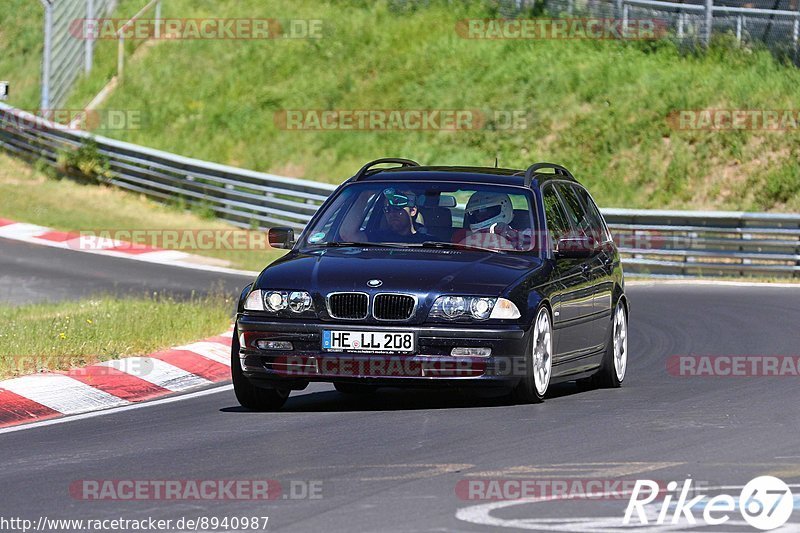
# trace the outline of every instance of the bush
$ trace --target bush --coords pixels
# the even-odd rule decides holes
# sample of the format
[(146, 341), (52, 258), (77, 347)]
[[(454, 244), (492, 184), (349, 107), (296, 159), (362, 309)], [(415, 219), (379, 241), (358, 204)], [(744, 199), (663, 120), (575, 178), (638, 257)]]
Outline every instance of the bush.
[(113, 175), (110, 169), (108, 159), (99, 152), (96, 142), (91, 140), (79, 146), (77, 149), (63, 151), (59, 152), (56, 163), (57, 170), (70, 176), (96, 184), (100, 184), (107, 183)]

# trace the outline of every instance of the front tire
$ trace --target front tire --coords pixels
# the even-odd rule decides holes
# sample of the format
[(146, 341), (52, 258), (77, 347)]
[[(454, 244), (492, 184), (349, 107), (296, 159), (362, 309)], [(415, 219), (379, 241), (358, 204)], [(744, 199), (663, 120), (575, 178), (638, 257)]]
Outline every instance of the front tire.
[(607, 388), (616, 388), (620, 387), (626, 375), (628, 363), (628, 318), (624, 301), (620, 298), (616, 305), (612, 320), (612, 326), (600, 370), (594, 377), (594, 382), (598, 387)]
[(537, 312), (536, 317), (531, 329), (530, 342), (525, 357), (526, 374), (514, 390), (514, 398), (521, 403), (539, 403), (543, 401), (550, 383), (552, 372), (552, 356), (553, 352), (552, 343), (553, 336), (552, 331), (552, 323), (548, 309), (542, 305)]
[(238, 336), (238, 331), (235, 327), (231, 347), (231, 369), (234, 391), (237, 399), (241, 406), (254, 411), (272, 411), (279, 410), (286, 402), (291, 392), (287, 389), (263, 388), (254, 386), (243, 374), (239, 357), (240, 346)]

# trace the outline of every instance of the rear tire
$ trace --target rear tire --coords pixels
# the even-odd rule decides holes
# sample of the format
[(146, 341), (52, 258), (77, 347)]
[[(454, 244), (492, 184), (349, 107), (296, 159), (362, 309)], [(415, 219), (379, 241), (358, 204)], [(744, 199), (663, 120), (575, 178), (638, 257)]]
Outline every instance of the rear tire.
[(234, 391), (237, 399), (241, 406), (254, 411), (272, 411), (279, 410), (286, 402), (290, 393), (290, 389), (261, 388), (254, 385), (244, 376), (239, 357), (240, 346), (238, 336), (238, 330), (234, 328), (231, 350), (231, 369)]
[(597, 387), (606, 388), (617, 388), (621, 386), (627, 372), (628, 356), (627, 340), (628, 324), (627, 312), (624, 301), (620, 298), (617, 302), (612, 318), (612, 326), (610, 330), (600, 371), (592, 377), (592, 381)]
[(377, 389), (375, 386), (357, 383), (339, 382), (334, 382), (334, 386), (337, 391), (344, 394), (358, 394), (363, 395), (375, 393)]
[(525, 354), (526, 375), (521, 380), (515, 389), (513, 395), (515, 400), (520, 403), (539, 403), (543, 401), (550, 383), (550, 379), (552, 375), (552, 341), (553, 337), (552, 330), (552, 323), (548, 309), (542, 305), (537, 312), (535, 320), (531, 328), (529, 344)]

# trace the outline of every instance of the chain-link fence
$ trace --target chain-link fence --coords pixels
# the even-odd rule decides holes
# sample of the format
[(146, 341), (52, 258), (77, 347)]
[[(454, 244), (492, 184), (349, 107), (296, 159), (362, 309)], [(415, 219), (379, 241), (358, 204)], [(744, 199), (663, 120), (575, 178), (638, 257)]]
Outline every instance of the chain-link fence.
[[(668, 32), (669, 37), (687, 47), (706, 44), (712, 35), (727, 34), (746, 45), (765, 46), (781, 58), (789, 58), (800, 66), (800, 0), (687, 0), (673, 1), (651, 0), (447, 0), (452, 3), (475, 1), (482, 2), (495, 9), (499, 16), (505, 17), (546, 16), (563, 16), (629, 20), (642, 19), (657, 19)], [(392, 0), (399, 5), (430, 4), (430, 0)]]
[(45, 11), (44, 22), (44, 44), (43, 51), (41, 108), (43, 112), (63, 105), (73, 84), (81, 72), (89, 72), (93, 59), (94, 40), (81, 38), (75, 31), (75, 21), (101, 18), (111, 13), (116, 7), (118, 0), (41, 0)]
[[(549, 12), (598, 17), (612, 17), (624, 20), (649, 18), (660, 20), (669, 31), (669, 35), (683, 44), (707, 44), (710, 35), (727, 34), (748, 45), (762, 44), (783, 57), (797, 59), (798, 41), (800, 34), (800, 12), (797, 0), (778, 0), (774, 2), (706, 2), (702, 0), (690, 0), (680, 3), (655, 0), (545, 0)], [(761, 5), (769, 7), (755, 7), (756, 3)]]

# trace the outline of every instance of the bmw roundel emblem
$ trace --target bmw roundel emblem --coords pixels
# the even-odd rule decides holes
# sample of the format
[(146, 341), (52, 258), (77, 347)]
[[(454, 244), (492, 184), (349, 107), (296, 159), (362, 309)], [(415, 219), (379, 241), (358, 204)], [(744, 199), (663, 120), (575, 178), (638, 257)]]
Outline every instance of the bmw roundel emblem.
[(382, 280), (378, 279), (372, 279), (367, 282), (368, 287), (369, 286), (374, 288), (379, 287), (383, 284)]

